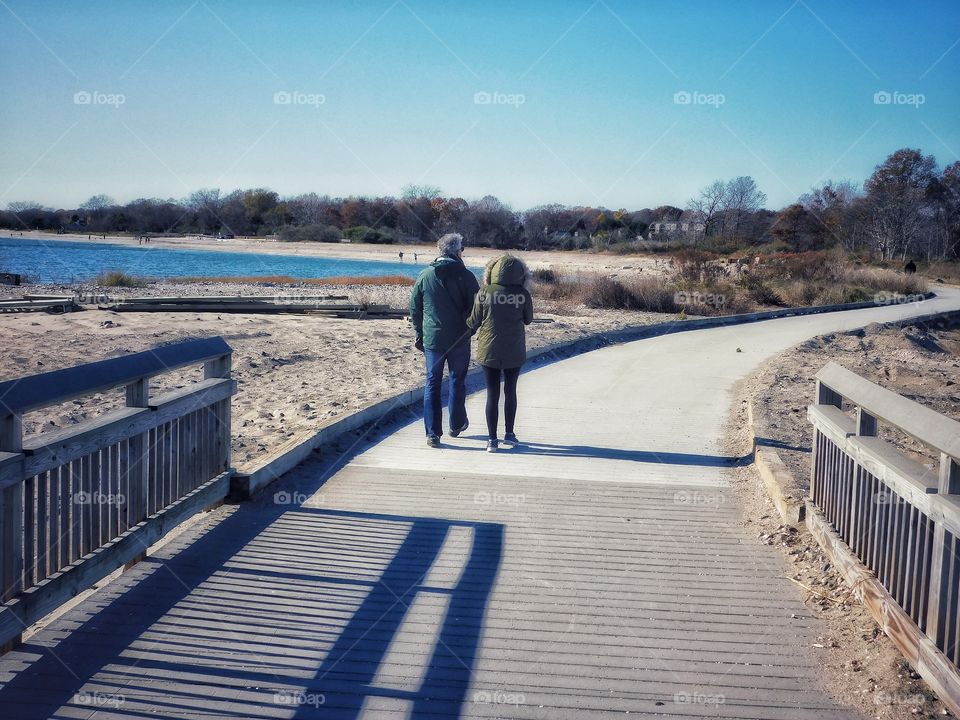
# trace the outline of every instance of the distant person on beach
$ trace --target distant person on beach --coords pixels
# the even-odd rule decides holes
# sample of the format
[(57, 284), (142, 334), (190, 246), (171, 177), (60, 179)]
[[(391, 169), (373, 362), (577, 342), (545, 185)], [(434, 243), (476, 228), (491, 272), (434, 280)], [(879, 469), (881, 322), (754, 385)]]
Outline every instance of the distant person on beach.
[(531, 274), (522, 260), (508, 253), (490, 261), (485, 268), (482, 287), (475, 297), (473, 309), (467, 324), (477, 336), (476, 360), (484, 368), (487, 390), (485, 413), (488, 435), (487, 452), (495, 452), (499, 449), (498, 432), (501, 383), (503, 387), (505, 426), (504, 442), (514, 446), (519, 444), (514, 428), (518, 405), (517, 387), (520, 370), (526, 359), (525, 326), (533, 322), (533, 304), (530, 292)]
[(428, 447), (439, 448), (442, 434), (442, 414), (441, 387), (445, 365), (449, 370), (450, 388), (448, 400), (450, 435), (456, 437), (468, 428), (469, 423), (465, 409), (466, 389), (466, 377), (470, 359), (470, 342), (471, 332), (465, 324), (480, 285), (473, 273), (467, 269), (462, 260), (463, 240), (461, 235), (452, 233), (441, 236), (437, 245), (440, 255), (420, 273), (411, 292), (410, 315), (416, 335), (415, 346), (424, 353), (426, 366), (426, 380), (424, 394), (424, 421)]
[(402, 264), (403, 260), (404, 254), (401, 250), (398, 254), (399, 258), (399, 260)]

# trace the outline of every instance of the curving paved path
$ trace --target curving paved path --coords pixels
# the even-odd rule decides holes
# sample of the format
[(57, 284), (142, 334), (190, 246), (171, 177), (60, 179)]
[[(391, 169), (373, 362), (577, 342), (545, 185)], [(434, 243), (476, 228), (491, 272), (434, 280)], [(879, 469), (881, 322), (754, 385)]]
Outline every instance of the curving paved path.
[(818, 632), (775, 549), (761, 545), (741, 525), (720, 442), (734, 384), (765, 358), (811, 336), (940, 310), (960, 309), (960, 292), (945, 289), (936, 300), (910, 305), (774, 320), (735, 327), (688, 332), (611, 347), (533, 370), (522, 376), (519, 432), (527, 447), (492, 455), (482, 452), (482, 393), (470, 397), (471, 430), (439, 451), (426, 448), (419, 418), (379, 439), (351, 449), (332, 468), (319, 459), (301, 466), (259, 502), (220, 509), (0, 660), (0, 716), (7, 718), (453, 718), (701, 718), (800, 719), (852, 718), (819, 689), (819, 670), (805, 650)]

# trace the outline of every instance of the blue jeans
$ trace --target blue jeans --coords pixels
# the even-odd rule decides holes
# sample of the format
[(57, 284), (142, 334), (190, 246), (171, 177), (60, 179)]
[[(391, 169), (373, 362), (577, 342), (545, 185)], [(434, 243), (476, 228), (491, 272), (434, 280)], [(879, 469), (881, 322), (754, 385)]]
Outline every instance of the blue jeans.
[(426, 377), (424, 396), (424, 423), (427, 436), (434, 435), (438, 437), (442, 435), (442, 410), (441, 389), (445, 364), (448, 369), (450, 378), (448, 397), (449, 421), (451, 429), (461, 429), (467, 424), (467, 416), (465, 407), (466, 391), (466, 378), (470, 357), (470, 343), (468, 339), (446, 352), (425, 349)]

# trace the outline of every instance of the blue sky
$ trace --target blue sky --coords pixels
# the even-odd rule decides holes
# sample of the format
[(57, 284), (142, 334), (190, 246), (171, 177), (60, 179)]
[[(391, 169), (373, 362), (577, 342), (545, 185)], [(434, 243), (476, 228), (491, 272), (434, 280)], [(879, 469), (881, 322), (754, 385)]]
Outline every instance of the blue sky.
[(716, 179), (752, 174), (777, 209), (826, 178), (862, 181), (885, 156), (901, 146), (920, 147), (944, 165), (960, 160), (960, 3), (843, 2), (775, 0), (751, 2), (626, 2), (622, 0), (444, 2), (378, 0), (364, 3), (292, 1), (60, 2), (1, 0), (0, 26), (3, 91), (0, 95), (0, 203), (34, 199), (55, 207), (72, 207), (98, 192), (126, 202), (138, 197), (182, 197), (200, 187), (269, 187), (285, 195), (311, 191), (335, 196), (397, 194), (406, 183), (430, 184), (469, 199), (492, 193), (518, 210), (546, 202), (629, 208), (685, 203), (701, 187)]

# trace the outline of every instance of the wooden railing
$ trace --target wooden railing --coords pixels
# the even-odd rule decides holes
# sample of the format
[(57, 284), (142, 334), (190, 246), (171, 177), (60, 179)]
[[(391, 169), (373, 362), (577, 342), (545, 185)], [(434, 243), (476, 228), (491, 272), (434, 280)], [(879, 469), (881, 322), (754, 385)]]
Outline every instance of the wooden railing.
[[(807, 410), (814, 432), (807, 524), (891, 638), (956, 715), (960, 705), (960, 531), (960, 423), (864, 379), (832, 362), (817, 374), (816, 403)], [(890, 426), (923, 444), (937, 460), (930, 467), (912, 460), (877, 435), (881, 426)]]
[[(192, 514), (224, 498), (230, 483), (230, 401), (237, 385), (230, 377), (232, 349), (221, 337), (162, 346), (149, 351), (0, 383), (0, 601), (0, 647), (16, 645), (23, 629), (118, 568), (142, 558), (149, 545)], [(23, 437), (22, 420), (24, 414), (89, 395), (124, 388), (126, 406), (65, 429)], [(174, 369), (203, 364), (203, 379), (187, 388), (152, 397), (150, 379)]]

